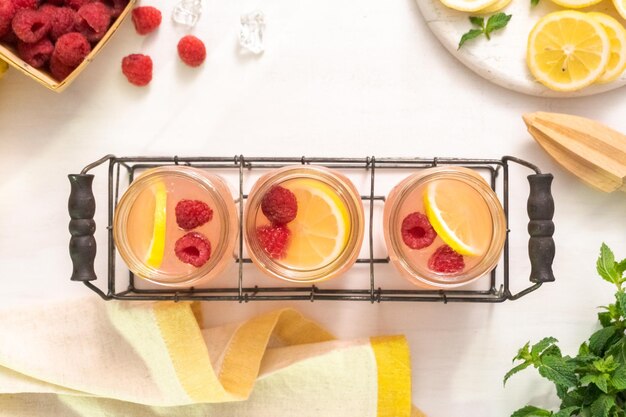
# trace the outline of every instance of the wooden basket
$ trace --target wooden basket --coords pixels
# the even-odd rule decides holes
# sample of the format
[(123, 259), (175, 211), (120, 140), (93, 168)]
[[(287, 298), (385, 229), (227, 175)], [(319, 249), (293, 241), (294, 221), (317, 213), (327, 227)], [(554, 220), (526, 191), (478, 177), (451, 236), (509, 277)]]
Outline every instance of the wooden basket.
[(34, 68), (22, 60), (17, 54), (14, 48), (10, 48), (4, 45), (0, 44), (0, 58), (31, 78), (53, 91), (60, 92), (70, 85), (106, 44), (132, 9), (137, 0), (129, 0), (129, 2), (122, 12), (113, 23), (105, 35), (96, 45), (80, 65), (68, 76), (64, 80), (59, 81), (54, 78), (46, 71)]

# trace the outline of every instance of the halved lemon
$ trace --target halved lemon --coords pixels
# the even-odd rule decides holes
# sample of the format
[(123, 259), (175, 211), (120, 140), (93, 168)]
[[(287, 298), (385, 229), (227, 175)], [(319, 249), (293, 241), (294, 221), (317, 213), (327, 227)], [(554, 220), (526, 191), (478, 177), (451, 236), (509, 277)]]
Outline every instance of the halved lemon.
[(591, 17), (584, 13), (569, 10), (551, 13), (540, 19), (532, 30), (528, 38), (527, 63), (531, 72), (536, 79), (549, 88), (558, 91), (576, 91), (593, 83), (603, 74), (609, 61), (610, 49), (609, 37), (601, 24)]
[(166, 187), (162, 182), (158, 182), (153, 186), (154, 206), (154, 218), (153, 223), (152, 236), (145, 261), (147, 265), (155, 268), (159, 268), (163, 260), (165, 245), (166, 226), (167, 204), (167, 191)]
[(491, 6), (501, 0), (440, 0), (444, 5), (452, 9), (460, 11), (469, 12), (476, 12)]
[(553, 2), (562, 7), (573, 9), (578, 9), (588, 7), (599, 3), (603, 0), (552, 0)]
[(296, 269), (309, 270), (320, 268), (335, 260), (343, 251), (348, 241), (350, 226), (349, 214), (347, 206), (334, 189), (325, 183), (318, 180), (308, 179), (294, 179), (284, 185), (295, 194), (298, 205), (298, 212), (296, 218), (288, 224), (291, 235), (290, 242), (282, 262)]
[(491, 13), (499, 11), (504, 8), (510, 4), (512, 0), (499, 0), (493, 4), (485, 8), (478, 11), (478, 12), (482, 14)]
[(626, 67), (626, 30), (622, 24), (612, 17), (606, 14), (597, 12), (592, 12), (587, 14), (600, 23), (605, 30), (609, 39), (610, 45), (610, 53), (608, 63), (604, 73), (598, 78), (597, 82), (606, 83), (617, 79), (623, 72)]
[(473, 187), (455, 180), (438, 180), (427, 184), (424, 194), (424, 205), (427, 217), (440, 238), (455, 251), (461, 255), (478, 256), (483, 255), (488, 249), (493, 232), (492, 217), (484, 198)]

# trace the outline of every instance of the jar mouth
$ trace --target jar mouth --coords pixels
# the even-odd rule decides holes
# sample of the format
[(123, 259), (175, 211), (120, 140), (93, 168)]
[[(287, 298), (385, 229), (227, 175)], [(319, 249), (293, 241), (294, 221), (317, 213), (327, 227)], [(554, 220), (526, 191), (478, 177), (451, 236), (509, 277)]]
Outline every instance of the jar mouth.
[[(401, 184), (397, 191), (398, 198), (390, 209), (390, 214), (385, 216), (386, 222), (385, 226), (388, 231), (388, 239), (387, 244), (391, 246), (390, 255), (397, 267), (401, 269), (414, 283), (437, 288), (452, 288), (469, 284), (488, 273), (495, 268), (500, 258), (506, 238), (506, 220), (503, 209), (496, 194), (482, 177), (471, 169), (459, 167), (443, 167), (439, 168), (430, 168), (409, 177)], [(445, 179), (459, 181), (475, 190), (482, 199), (489, 211), (491, 228), (491, 237), (488, 247), (473, 266), (458, 273), (440, 273), (429, 269), (426, 263), (414, 262), (407, 255), (409, 249), (404, 242), (398, 225), (402, 223), (401, 210), (410, 194), (432, 182)]]
[[(323, 281), (339, 274), (341, 270), (351, 266), (356, 260), (360, 251), (363, 235), (364, 221), (363, 208), (360, 196), (351, 182), (346, 178), (339, 178), (339, 174), (328, 168), (315, 166), (287, 166), (273, 171), (260, 178), (255, 184), (250, 192), (246, 203), (245, 214), (245, 240), (249, 255), (253, 262), (265, 273), (279, 279), (296, 283), (307, 283)], [(314, 268), (299, 267), (285, 264), (279, 259), (272, 258), (263, 247), (257, 237), (257, 220), (261, 210), (261, 202), (265, 194), (274, 186), (296, 179), (309, 179), (322, 182), (330, 187), (347, 209), (349, 230), (346, 232), (347, 240), (342, 250), (331, 260)]]
[[(231, 238), (238, 232), (231, 225), (231, 218), (236, 215), (236, 209), (233, 200), (225, 200), (219, 190), (216, 181), (223, 182), (219, 177), (210, 178), (204, 173), (196, 168), (181, 166), (166, 166), (147, 170), (131, 184), (116, 206), (113, 225), (113, 235), (115, 244), (122, 258), (132, 272), (137, 276), (147, 281), (163, 286), (178, 286), (192, 284), (203, 278), (220, 266), (224, 258), (234, 254), (235, 238)], [(218, 245), (212, 244), (209, 260), (203, 265), (187, 272), (173, 272), (148, 265), (145, 260), (141, 259), (129, 245), (128, 236), (129, 217), (134, 204), (142, 191), (158, 183), (166, 181), (169, 177), (185, 181), (206, 192), (212, 203), (211, 207), (214, 211), (211, 222), (219, 222)], [(194, 232), (191, 230), (184, 233)]]

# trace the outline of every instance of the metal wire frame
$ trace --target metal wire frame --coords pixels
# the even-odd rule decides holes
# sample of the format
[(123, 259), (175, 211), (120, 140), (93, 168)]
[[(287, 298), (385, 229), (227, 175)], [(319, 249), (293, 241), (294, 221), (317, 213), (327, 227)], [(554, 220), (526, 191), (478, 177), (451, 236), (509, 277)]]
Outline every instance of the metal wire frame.
[[(106, 293), (89, 281), (83, 283), (105, 300), (135, 300), (155, 301), (164, 300), (229, 301), (248, 302), (253, 301), (298, 300), (308, 301), (327, 300), (364, 301), (375, 303), (386, 301), (499, 303), (508, 300), (516, 300), (538, 289), (543, 283), (535, 283), (515, 294), (510, 292), (509, 256), (509, 230), (507, 229), (502, 265), (502, 283), (498, 286), (495, 268), (490, 274), (490, 285), (488, 290), (475, 290), (453, 289), (448, 290), (398, 289), (385, 289), (376, 286), (376, 265), (389, 263), (389, 258), (374, 258), (373, 211), (375, 201), (385, 201), (385, 196), (375, 194), (376, 170), (411, 169), (421, 169), (444, 165), (456, 165), (489, 171), (491, 188), (495, 191), (498, 177), (503, 174), (502, 201), (507, 224), (509, 219), (509, 163), (518, 164), (540, 174), (540, 168), (528, 162), (508, 155), (500, 159), (434, 158), (377, 158), (373, 156), (362, 158), (286, 157), (245, 157), (241, 155), (230, 157), (120, 157), (108, 155), (84, 167), (81, 173), (85, 174), (108, 161), (108, 269)], [(239, 171), (238, 202), (240, 219), (243, 219), (243, 202), (247, 197), (243, 189), (245, 171), (255, 169), (270, 169), (293, 164), (315, 164), (342, 170), (360, 169), (370, 172), (370, 181), (368, 193), (361, 196), (365, 204), (369, 204), (368, 247), (369, 257), (357, 259), (356, 263), (369, 265), (369, 288), (345, 289), (321, 289), (314, 285), (275, 287), (244, 286), (244, 264), (252, 262), (243, 253), (243, 221), (239, 225), (238, 270), (237, 287), (228, 288), (142, 289), (136, 288), (134, 275), (129, 271), (129, 286), (123, 291), (116, 291), (115, 249), (112, 226), (114, 212), (120, 193), (121, 168), (125, 169), (130, 184), (139, 170), (165, 165), (186, 165), (204, 169), (233, 169)]]

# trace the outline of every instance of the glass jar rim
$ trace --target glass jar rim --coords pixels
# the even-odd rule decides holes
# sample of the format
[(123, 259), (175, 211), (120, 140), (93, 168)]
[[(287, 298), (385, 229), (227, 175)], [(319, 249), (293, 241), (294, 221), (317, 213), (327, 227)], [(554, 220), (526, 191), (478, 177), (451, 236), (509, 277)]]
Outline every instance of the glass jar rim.
[[(275, 169), (257, 180), (250, 192), (245, 207), (245, 225), (244, 230), (246, 246), (250, 257), (259, 268), (271, 276), (287, 281), (297, 283), (306, 283), (319, 282), (336, 276), (336, 272), (346, 265), (350, 265), (354, 263), (360, 251), (364, 230), (364, 220), (363, 207), (360, 196), (352, 182), (342, 174), (327, 167), (314, 165), (291, 165)], [(319, 268), (310, 270), (298, 270), (282, 265), (266, 253), (260, 245), (256, 236), (256, 224), (258, 212), (261, 208), (262, 197), (273, 185), (297, 178), (308, 178), (321, 181), (332, 187), (347, 208), (350, 215), (350, 230), (348, 234), (348, 240), (343, 250), (334, 260)]]
[[(506, 239), (506, 218), (501, 204), (496, 194), (483, 177), (474, 170), (458, 166), (446, 166), (442, 167), (426, 168), (407, 177), (400, 183), (401, 187), (397, 192), (399, 198), (395, 202), (386, 224), (391, 246), (393, 251), (396, 255), (396, 261), (403, 270), (414, 279), (430, 287), (443, 288), (452, 288), (468, 284), (476, 280), (495, 268), (502, 252)], [(403, 256), (405, 252), (402, 237), (398, 229), (394, 225), (398, 224), (400, 210), (409, 194), (416, 189), (430, 182), (442, 179), (450, 179), (460, 181), (474, 189), (481, 196), (489, 211), (493, 227), (491, 241), (487, 250), (478, 263), (468, 270), (456, 275), (436, 273), (409, 261)]]
[[(147, 170), (131, 183), (116, 205), (113, 224), (113, 235), (115, 244), (122, 258), (132, 272), (138, 276), (150, 282), (164, 286), (173, 286), (190, 285), (200, 280), (213, 270), (229, 252), (230, 245), (234, 249), (235, 239), (228, 239), (233, 234), (237, 234), (238, 230), (231, 230), (230, 216), (236, 215), (236, 209), (233, 201), (226, 201), (219, 192), (215, 183), (219, 181), (225, 186), (227, 185), (220, 177), (193, 167), (178, 165), (151, 168)], [(150, 267), (133, 252), (127, 245), (126, 231), (128, 219), (132, 207), (140, 193), (160, 179), (169, 176), (175, 176), (192, 182), (209, 193), (215, 205), (215, 214), (212, 221), (220, 221), (220, 230), (219, 245), (213, 246), (211, 256), (208, 262), (184, 275), (166, 274), (156, 268)]]

